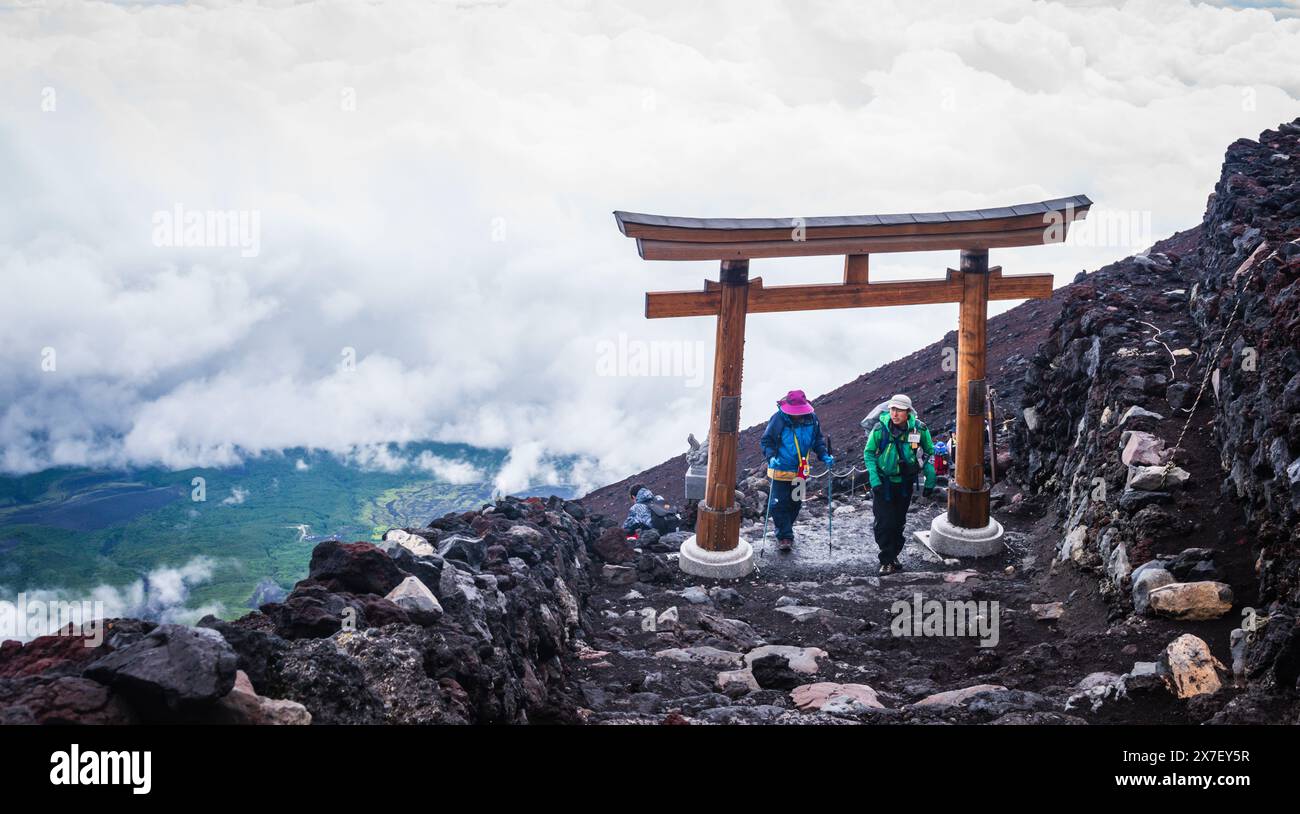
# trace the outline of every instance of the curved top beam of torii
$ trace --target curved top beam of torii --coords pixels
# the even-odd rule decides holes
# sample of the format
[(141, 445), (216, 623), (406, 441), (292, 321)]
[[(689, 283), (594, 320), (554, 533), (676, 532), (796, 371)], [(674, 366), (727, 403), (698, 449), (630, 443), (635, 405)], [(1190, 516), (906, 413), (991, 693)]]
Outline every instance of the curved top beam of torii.
[(1084, 217), (1092, 203), (1086, 195), (995, 208), (942, 212), (796, 218), (686, 218), (615, 211), (615, 216), (621, 233), (637, 240), (639, 256), (647, 260), (717, 260), (961, 249), (983, 249), (1035, 245), (1063, 241), (1070, 222)]
[[(993, 209), (906, 214), (778, 219), (701, 219), (614, 212), (621, 233), (637, 240), (639, 255), (646, 260), (720, 260), (720, 280), (706, 281), (702, 290), (646, 293), (646, 318), (716, 315), (716, 347), (710, 423), (710, 451), (705, 491), (697, 512), (696, 536), (682, 544), (679, 565), (690, 574), (722, 578), (741, 576), (752, 568), (752, 547), (739, 539), (740, 511), (734, 500), (745, 323), (749, 313), (953, 302), (960, 303), (957, 358), (957, 456), (947, 515), (934, 519), (929, 540), (932, 549), (949, 556), (983, 556), (1001, 551), (1001, 526), (989, 516), (989, 486), (983, 471), (983, 425), (986, 406), (985, 357), (988, 300), (1051, 297), (1053, 275), (1041, 274), (1004, 277), (1000, 268), (988, 266), (988, 249), (1062, 243), (1072, 222), (1085, 216), (1092, 203), (1084, 194)], [(843, 282), (764, 287), (760, 278), (749, 279), (749, 259), (844, 254)], [(959, 269), (948, 269), (945, 278), (871, 283), (867, 267), (870, 253), (960, 250)]]

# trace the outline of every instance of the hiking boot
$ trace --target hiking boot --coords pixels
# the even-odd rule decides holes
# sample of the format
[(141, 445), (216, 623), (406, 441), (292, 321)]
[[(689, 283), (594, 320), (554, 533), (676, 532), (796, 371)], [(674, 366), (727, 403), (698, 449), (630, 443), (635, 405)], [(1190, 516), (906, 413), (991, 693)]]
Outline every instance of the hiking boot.
[(787, 553), (791, 551), (793, 546), (793, 538), (780, 538), (778, 541), (778, 549), (780, 552)]
[(892, 563), (884, 563), (879, 566), (878, 574), (882, 576), (890, 574), (894, 572), (894, 567)]

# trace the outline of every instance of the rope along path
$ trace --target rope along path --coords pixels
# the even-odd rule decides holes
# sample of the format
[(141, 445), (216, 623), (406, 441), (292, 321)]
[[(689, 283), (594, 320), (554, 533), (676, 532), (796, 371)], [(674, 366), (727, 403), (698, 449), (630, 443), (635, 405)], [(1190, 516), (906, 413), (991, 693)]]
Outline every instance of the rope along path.
[[(1214, 370), (1218, 369), (1221, 352), (1231, 328), (1235, 322), (1243, 300), (1245, 292), (1253, 281), (1258, 264), (1252, 264), (1244, 283), (1237, 291), (1237, 297), (1228, 321), (1225, 325), (1217, 347), (1208, 360), (1203, 378), (1192, 406), (1171, 453), (1170, 458), (1161, 473), (1161, 485), (1163, 486), (1169, 473), (1174, 466), (1174, 456), (1180, 451), (1184, 437), (1188, 430)], [(1265, 260), (1271, 259), (1277, 254), (1275, 249)], [(1241, 273), (1240, 268), (1234, 275)], [(1246, 262), (1251, 262), (1249, 257)]]

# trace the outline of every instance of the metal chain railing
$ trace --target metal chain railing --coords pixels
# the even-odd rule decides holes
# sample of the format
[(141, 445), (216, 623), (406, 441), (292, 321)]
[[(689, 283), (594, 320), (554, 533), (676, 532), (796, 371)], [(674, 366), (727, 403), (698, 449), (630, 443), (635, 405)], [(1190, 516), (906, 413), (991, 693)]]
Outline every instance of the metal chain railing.
[[(1183, 440), (1195, 415), (1206, 388), (1212, 377), (1213, 372), (1218, 368), (1221, 352), (1244, 299), (1244, 294), (1253, 280), (1259, 264), (1255, 264), (1251, 268), (1243, 285), (1238, 289), (1236, 301), (1214, 352), (1208, 359), (1205, 373), (1186, 420), (1170, 453), (1170, 457), (1161, 473), (1160, 485), (1163, 487), (1169, 474), (1174, 466), (1174, 456), (1180, 451)], [(1272, 255), (1265, 259), (1271, 259)]]
[(829, 474), (836, 478), (840, 478), (849, 477), (856, 474), (864, 474), (868, 471), (865, 466), (860, 468), (855, 466), (841, 473), (832, 473), (829, 468), (820, 474), (807, 476), (806, 480), (817, 480), (824, 477)]

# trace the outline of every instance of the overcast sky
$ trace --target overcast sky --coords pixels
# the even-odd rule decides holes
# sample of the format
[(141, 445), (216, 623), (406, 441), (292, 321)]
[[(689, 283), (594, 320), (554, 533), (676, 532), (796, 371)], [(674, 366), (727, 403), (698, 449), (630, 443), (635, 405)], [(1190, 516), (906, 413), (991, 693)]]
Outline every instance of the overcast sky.
[[(712, 319), (644, 320), (644, 291), (698, 288), (716, 264), (644, 262), (616, 229), (612, 209), (695, 216), (806, 216), (989, 207), (1082, 193), (1104, 214), (1139, 227), (1065, 245), (991, 252), (1007, 273), (1052, 271), (1059, 284), (1199, 221), (1228, 143), (1300, 115), (1300, 24), (1294, 3), (1262, 3), (1273, 11), (1160, 0), (1122, 3), (977, 2), (434, 2), (197, 3), (193, 4), (5, 3), (0, 10), (0, 470), (25, 473), (55, 464), (221, 465), (254, 451), (303, 445), (342, 452), (383, 442), (434, 439), (516, 450), (505, 487), (520, 486), (551, 453), (588, 455), (587, 484), (618, 478), (684, 450), (686, 432), (707, 432)], [(743, 423), (761, 422), (788, 388), (816, 396), (955, 328), (956, 305), (752, 316), (747, 335)], [(836, 281), (838, 258), (754, 261), (750, 272), (770, 283)], [(936, 276), (958, 261), (955, 252), (873, 257), (873, 278)], [(635, 376), (635, 355), (657, 341), (685, 356), (677, 376)], [(244, 228), (217, 240), (172, 228), (175, 218), (228, 211)]]

